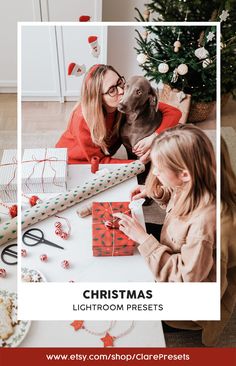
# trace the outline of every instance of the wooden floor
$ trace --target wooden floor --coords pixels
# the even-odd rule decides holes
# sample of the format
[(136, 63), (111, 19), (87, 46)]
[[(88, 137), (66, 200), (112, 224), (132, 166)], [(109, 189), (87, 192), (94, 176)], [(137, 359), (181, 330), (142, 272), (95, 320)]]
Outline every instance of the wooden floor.
[[(70, 113), (76, 102), (67, 102), (63, 103), (55, 102), (22, 102), (22, 128), (23, 132), (34, 132), (63, 131), (66, 127)], [(12, 132), (16, 131), (17, 125), (17, 117), (16, 94), (0, 94), (0, 131), (10, 131)], [(222, 126), (232, 126), (236, 131), (236, 101), (230, 100), (222, 111), (222, 121), (221, 119)], [(198, 124), (198, 126), (204, 129), (213, 129), (215, 126), (214, 110), (212, 115), (205, 121)]]

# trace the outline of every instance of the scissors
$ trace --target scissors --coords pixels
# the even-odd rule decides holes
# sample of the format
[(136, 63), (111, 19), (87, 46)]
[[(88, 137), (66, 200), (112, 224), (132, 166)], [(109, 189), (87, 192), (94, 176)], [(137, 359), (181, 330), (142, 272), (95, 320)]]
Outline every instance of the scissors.
[(15, 247), (17, 247), (17, 244), (13, 244), (6, 246), (1, 253), (1, 258), (3, 262), (4, 263), (9, 265), (13, 265), (17, 264), (17, 260), (15, 261), (8, 259), (8, 257), (17, 258), (17, 250), (13, 250), (10, 248)]
[(60, 246), (45, 239), (44, 238), (44, 234), (42, 230), (37, 228), (33, 228), (28, 230), (23, 234), (22, 240), (25, 245), (30, 246), (35, 246), (39, 244), (46, 244), (57, 248), (64, 249), (64, 248)]

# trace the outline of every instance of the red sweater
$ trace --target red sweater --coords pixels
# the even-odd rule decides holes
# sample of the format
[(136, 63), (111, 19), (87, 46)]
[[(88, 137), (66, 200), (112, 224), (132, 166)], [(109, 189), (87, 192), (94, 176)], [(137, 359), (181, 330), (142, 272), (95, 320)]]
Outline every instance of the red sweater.
[[(82, 114), (81, 106), (78, 106), (74, 111), (69, 122), (67, 129), (62, 135), (56, 145), (57, 148), (68, 148), (68, 164), (89, 163), (94, 155), (100, 157), (100, 163), (120, 163), (127, 162), (127, 160), (115, 159), (111, 157), (118, 149), (122, 143), (118, 137), (113, 136), (110, 140), (110, 150), (111, 155), (105, 155), (99, 146), (95, 145), (92, 141), (89, 128)], [(160, 133), (166, 129), (177, 125), (181, 116), (180, 110), (176, 108), (161, 102), (160, 101), (158, 107), (163, 116), (162, 123), (156, 132)], [(108, 135), (111, 134), (114, 122), (115, 112), (107, 115), (106, 120), (106, 124)]]

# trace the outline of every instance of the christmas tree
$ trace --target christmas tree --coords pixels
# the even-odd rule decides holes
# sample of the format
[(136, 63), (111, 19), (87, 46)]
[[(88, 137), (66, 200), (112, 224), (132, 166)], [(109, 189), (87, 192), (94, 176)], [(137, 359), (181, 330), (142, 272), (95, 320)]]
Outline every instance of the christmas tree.
[[(192, 101), (210, 101), (215, 100), (216, 90), (216, 53), (215, 49), (216, 39), (216, 30), (211, 27), (201, 27), (200, 22), (198, 27), (171, 27), (168, 29), (165, 27), (147, 27), (146, 31), (141, 35), (138, 31), (138, 36), (137, 40), (138, 44), (137, 50), (139, 63), (145, 71), (147, 77), (157, 82), (161, 80), (171, 86), (187, 92), (192, 95)], [(230, 93), (236, 98), (236, 63), (235, 59), (236, 37), (236, 0), (214, 0), (210, 1), (192, 0), (174, 0), (170, 1), (160, 0), (156, 1), (154, 0), (146, 4), (146, 9), (142, 15), (137, 8), (138, 16), (137, 20), (144, 21), (195, 21), (199, 22), (208, 21), (221, 21), (221, 90), (222, 94)], [(183, 75), (177, 73), (179, 64), (185, 64), (188, 68), (187, 74)], [(159, 66), (161, 63), (167, 64), (169, 68), (165, 73), (161, 73), (158, 67), (163, 71), (167, 69), (167, 66)], [(173, 46), (174, 44), (178, 45), (177, 40), (181, 45), (178, 49)]]
[(146, 26), (143, 35), (137, 30), (138, 36), (137, 40), (139, 48), (136, 48), (138, 55), (137, 59), (144, 71), (146, 76), (151, 80), (155, 80), (157, 83), (161, 81), (165, 84), (167, 84), (174, 88), (181, 90), (185, 93), (192, 95), (192, 101), (202, 101), (206, 102), (216, 100), (216, 31), (215, 27), (189, 26), (181, 26), (177, 27), (165, 26)]

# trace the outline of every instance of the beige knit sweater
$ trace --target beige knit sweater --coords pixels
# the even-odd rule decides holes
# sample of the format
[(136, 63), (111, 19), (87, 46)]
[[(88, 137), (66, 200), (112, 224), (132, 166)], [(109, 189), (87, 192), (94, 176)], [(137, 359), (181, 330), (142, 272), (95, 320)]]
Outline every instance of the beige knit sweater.
[(166, 207), (166, 215), (161, 234), (160, 242), (151, 235), (138, 248), (139, 252), (145, 259), (157, 282), (211, 282), (216, 281), (216, 260), (215, 256), (216, 234), (216, 208), (214, 204), (208, 206), (197, 210), (189, 217), (185, 219), (176, 218), (172, 213), (172, 209), (178, 197), (178, 193), (174, 195), (169, 189), (164, 189), (164, 193), (161, 199), (156, 200), (162, 207)]
[(202, 329), (202, 343), (208, 346), (216, 346), (220, 336), (229, 320), (236, 304), (236, 222), (233, 221), (230, 215), (227, 215), (221, 218), (221, 320), (219, 321), (166, 321), (167, 324), (173, 327), (182, 329), (197, 330)]

